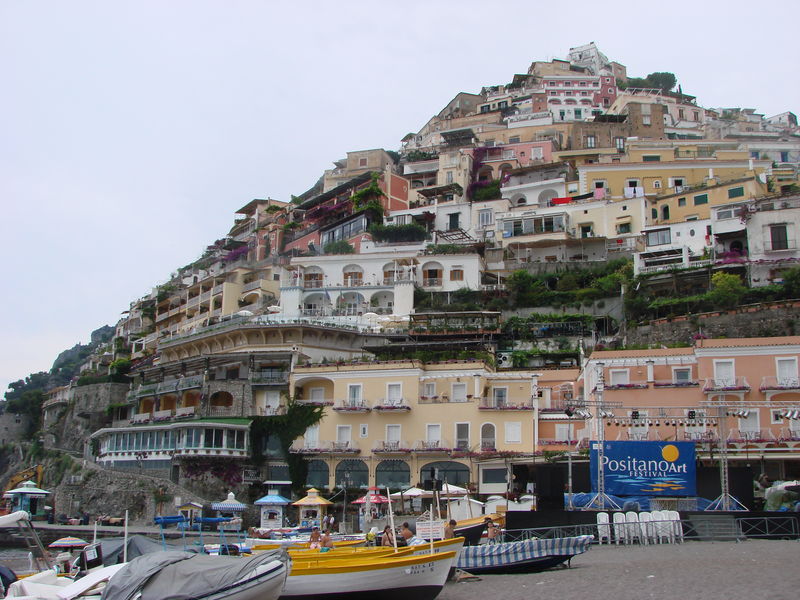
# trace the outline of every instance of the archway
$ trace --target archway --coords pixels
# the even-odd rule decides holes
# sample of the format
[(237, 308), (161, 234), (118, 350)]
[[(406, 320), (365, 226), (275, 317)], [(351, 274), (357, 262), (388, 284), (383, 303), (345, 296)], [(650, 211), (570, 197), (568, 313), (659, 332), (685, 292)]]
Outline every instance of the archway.
[(329, 487), (329, 466), (322, 460), (316, 459), (308, 462), (308, 470), (306, 478), (306, 485), (312, 487), (321, 489)]
[(233, 396), (229, 392), (223, 391), (217, 391), (211, 395), (209, 402), (210, 402), (210, 406), (214, 408), (231, 407), (233, 406)]
[(347, 487), (367, 487), (369, 474), (367, 465), (363, 460), (355, 459), (346, 459), (339, 462), (336, 467), (335, 474), (335, 482), (336, 486), (341, 487), (345, 482), (345, 477), (347, 477)]
[(430, 469), (436, 469), (437, 477), (445, 481), (449, 484), (464, 486), (470, 482), (470, 470), (467, 466), (457, 462), (451, 461), (437, 461), (425, 465), (421, 468), (420, 477), (420, 482), (430, 478)]
[(539, 193), (538, 199), (538, 203), (540, 207), (551, 206), (552, 199), (557, 197), (557, 192), (552, 189), (546, 189)]
[(381, 461), (376, 468), (376, 485), (382, 489), (388, 487), (395, 490), (405, 488), (410, 485), (410, 468), (404, 460), (394, 459)]

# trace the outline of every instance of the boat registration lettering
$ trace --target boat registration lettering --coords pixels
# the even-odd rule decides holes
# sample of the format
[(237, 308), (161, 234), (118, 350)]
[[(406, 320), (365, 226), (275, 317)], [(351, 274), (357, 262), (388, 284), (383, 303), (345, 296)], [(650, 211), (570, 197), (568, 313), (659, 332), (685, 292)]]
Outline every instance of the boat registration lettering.
[(434, 562), (414, 565), (405, 569), (405, 573), (408, 575), (416, 575), (428, 572), (434, 572)]

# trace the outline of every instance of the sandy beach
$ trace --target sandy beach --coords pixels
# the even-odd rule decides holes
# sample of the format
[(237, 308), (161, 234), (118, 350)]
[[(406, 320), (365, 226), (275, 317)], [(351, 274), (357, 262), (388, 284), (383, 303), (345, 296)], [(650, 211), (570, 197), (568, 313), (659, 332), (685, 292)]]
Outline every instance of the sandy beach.
[(533, 598), (556, 600), (563, 598), (590, 598), (594, 600), (645, 599), (649, 598), (749, 600), (797, 600), (800, 596), (800, 541), (747, 540), (742, 542), (689, 542), (677, 545), (637, 546), (620, 547), (594, 546), (588, 552), (573, 559), (571, 569), (561, 568), (534, 574), (481, 576), (481, 581), (448, 583), (439, 598), (443, 600), (529, 600)]

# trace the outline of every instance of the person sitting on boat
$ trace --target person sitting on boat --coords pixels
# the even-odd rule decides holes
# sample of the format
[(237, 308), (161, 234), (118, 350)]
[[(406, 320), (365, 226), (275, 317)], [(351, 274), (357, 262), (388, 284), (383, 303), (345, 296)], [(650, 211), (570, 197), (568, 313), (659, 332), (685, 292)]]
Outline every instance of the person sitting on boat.
[(333, 542), (331, 538), (330, 531), (326, 529), (323, 534), (321, 540), (320, 544), (321, 544), (320, 552), (328, 552), (334, 548)]
[(394, 533), (388, 524), (384, 529), (381, 538), (381, 546), (388, 547), (394, 547)]
[(319, 528), (315, 526), (312, 529), (309, 539), (310, 544), (309, 545), (310, 549), (321, 549), (321, 536)]
[(498, 525), (489, 520), (487, 524), (487, 539), (489, 544), (499, 543), (500, 539), (500, 529)]
[(455, 533), (456, 521), (452, 519), (444, 526), (444, 534), (443, 539), (451, 539), (455, 537)]
[(401, 527), (400, 533), (405, 542), (407, 546), (409, 541), (414, 537), (414, 533), (411, 530), (408, 522), (404, 522)]

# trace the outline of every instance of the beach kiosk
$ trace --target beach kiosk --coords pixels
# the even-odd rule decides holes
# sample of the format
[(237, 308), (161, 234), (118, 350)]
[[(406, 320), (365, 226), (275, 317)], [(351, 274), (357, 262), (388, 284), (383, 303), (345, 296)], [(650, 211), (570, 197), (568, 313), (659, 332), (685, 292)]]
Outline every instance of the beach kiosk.
[(188, 520), (189, 528), (195, 521), (195, 519), (202, 516), (202, 504), (195, 502), (186, 502), (178, 507), (179, 514)]
[(229, 519), (227, 522), (221, 522), (218, 526), (218, 530), (235, 531), (240, 531), (242, 526), (242, 514), (245, 510), (246, 506), (236, 500), (233, 492), (229, 492), (226, 500), (212, 504), (211, 509), (217, 512), (217, 517)]
[(319, 496), (319, 491), (314, 488), (310, 488), (307, 493), (307, 496), (293, 503), (293, 506), (299, 506), (299, 525), (302, 527), (319, 527), (323, 518), (326, 513), (328, 508), (334, 503)]
[(284, 509), (286, 505), (290, 504), (290, 500), (278, 494), (276, 490), (270, 489), (268, 494), (257, 500), (253, 503), (260, 507), (260, 529), (278, 529), (283, 527), (285, 518)]
[(51, 494), (51, 492), (38, 488), (34, 482), (30, 480), (23, 483), (17, 488), (8, 491), (3, 494), (3, 498), (11, 500), (12, 504), (12, 511), (25, 511), (31, 514), (32, 517), (43, 517), (46, 513), (45, 504), (44, 500)]

